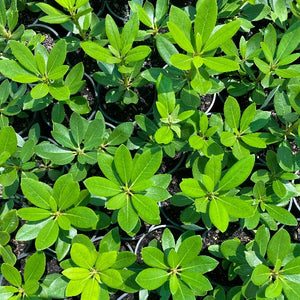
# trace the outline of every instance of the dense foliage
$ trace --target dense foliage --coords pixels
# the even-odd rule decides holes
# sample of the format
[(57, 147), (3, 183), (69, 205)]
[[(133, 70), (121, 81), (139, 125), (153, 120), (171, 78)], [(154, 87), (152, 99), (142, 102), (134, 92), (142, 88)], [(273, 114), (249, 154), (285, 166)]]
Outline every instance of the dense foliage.
[(0, 0), (0, 226), (1, 300), (12, 299), (122, 299), (128, 294), (129, 299), (194, 299), (217, 300), (259, 299), (298, 300), (300, 292), (300, 240), (295, 233), (299, 230), (300, 210), (300, 118), (300, 0), (200, 0), (196, 1), (152, 0), (115, 1), (63, 0), (32, 2), (24, 0)]

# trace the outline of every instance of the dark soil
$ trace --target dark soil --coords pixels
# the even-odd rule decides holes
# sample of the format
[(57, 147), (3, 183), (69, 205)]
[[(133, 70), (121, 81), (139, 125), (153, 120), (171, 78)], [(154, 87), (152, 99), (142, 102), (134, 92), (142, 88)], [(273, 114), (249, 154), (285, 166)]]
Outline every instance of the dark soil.
[(107, 8), (109, 12), (110, 13), (118, 19), (122, 21), (123, 22), (123, 26), (129, 19), (130, 15), (130, 8), (127, 0), (121, 0), (117, 1), (113, 0), (107, 0), (106, 2)]
[(206, 112), (209, 108), (211, 105), (212, 104), (214, 95), (210, 94), (206, 94), (208, 95), (202, 95), (200, 96), (201, 100), (201, 104), (199, 108), (202, 111)]
[(141, 114), (147, 114), (151, 111), (153, 104), (155, 100), (155, 88), (152, 84), (148, 84), (138, 90), (135, 87), (134, 92), (138, 93), (139, 100), (137, 104), (123, 104), (121, 108), (120, 102), (112, 103), (106, 103), (104, 98), (106, 93), (109, 89), (105, 89), (105, 91), (99, 90), (100, 106), (103, 113), (116, 123), (127, 122), (131, 122), (135, 121), (135, 115)]

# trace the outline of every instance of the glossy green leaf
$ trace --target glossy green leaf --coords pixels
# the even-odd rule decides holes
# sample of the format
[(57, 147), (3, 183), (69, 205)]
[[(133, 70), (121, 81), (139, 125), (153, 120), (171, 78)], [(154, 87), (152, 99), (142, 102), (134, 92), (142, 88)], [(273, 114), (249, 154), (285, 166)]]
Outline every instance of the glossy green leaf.
[(84, 183), (87, 188), (90, 192), (99, 196), (110, 197), (108, 196), (113, 196), (118, 194), (123, 191), (122, 190), (120, 186), (113, 182), (105, 178), (101, 177), (90, 177), (84, 181)]
[(57, 239), (59, 231), (59, 228), (56, 220), (50, 220), (41, 230), (38, 235), (36, 239), (35, 244), (37, 250), (43, 250), (49, 247), (54, 244)]
[(154, 268), (164, 269), (168, 269), (168, 267), (165, 263), (165, 259), (164, 254), (162, 251), (157, 248), (153, 247), (147, 247), (142, 249), (142, 256), (145, 263), (150, 266)]
[(212, 200), (211, 201), (209, 207), (209, 216), (211, 221), (217, 228), (223, 232), (225, 232), (228, 226), (229, 222), (229, 217), (227, 211), (220, 201), (214, 199)]
[(43, 220), (50, 217), (51, 216), (51, 212), (48, 210), (43, 209), (34, 207), (26, 207), (18, 210), (18, 214), (23, 220), (32, 221), (36, 221)]
[(122, 145), (117, 149), (117, 150), (115, 154), (114, 161), (116, 169), (122, 181), (126, 184), (128, 184), (130, 180), (132, 172), (133, 165), (131, 155), (129, 150), (128, 150), (126, 146)]
[(45, 83), (41, 83), (39, 84), (38, 84), (32, 89), (30, 94), (34, 99), (38, 99), (42, 98), (47, 95), (49, 91), (49, 87)]
[(212, 290), (212, 287), (209, 280), (201, 274), (197, 272), (189, 271), (182, 271), (180, 274), (180, 278), (190, 286), (195, 289), (198, 290), (205, 291)]
[(224, 112), (226, 123), (233, 129), (237, 129), (239, 128), (240, 116), (240, 107), (236, 99), (230, 96), (229, 96), (225, 102), (224, 107)]
[(221, 73), (225, 72), (229, 72), (234, 71), (239, 69), (239, 64), (232, 60), (222, 57), (206, 57), (204, 58), (203, 59), (203, 63), (209, 68), (216, 71)]
[(271, 273), (271, 270), (266, 266), (262, 264), (258, 265), (257, 265), (253, 271), (251, 277), (251, 279), (255, 285), (261, 286), (262, 285), (268, 281)]
[(145, 289), (152, 290), (156, 289), (161, 286), (168, 280), (168, 276), (169, 276), (167, 271), (160, 269), (153, 268), (149, 268), (140, 272), (136, 278), (136, 282), (143, 288)]
[(281, 223), (284, 224), (292, 226), (296, 226), (297, 222), (296, 218), (287, 210), (281, 207), (274, 205), (265, 203), (265, 206), (267, 211), (272, 218)]
[(65, 214), (66, 218), (67, 216), (71, 223), (71, 224), (77, 227), (82, 228), (88, 228), (93, 226), (98, 220), (97, 216), (96, 215), (93, 210), (87, 207), (77, 206), (79, 207), (72, 208), (68, 210)]
[(107, 269), (111, 267), (115, 262), (117, 258), (117, 252), (115, 251), (108, 251), (110, 252), (106, 252), (100, 253), (96, 261), (95, 265), (97, 270), (102, 271)]
[(202, 41), (204, 45), (210, 36), (215, 26), (217, 18), (217, 12), (218, 10), (216, 1), (204, 0), (206, 1), (200, 1), (197, 10), (196, 18), (195, 19), (194, 30), (195, 34), (199, 33), (202, 38)]
[(96, 258), (92, 253), (85, 245), (78, 243), (74, 243), (72, 246), (70, 253), (72, 260), (75, 264), (82, 268), (84, 268), (88, 269), (94, 266)]
[(9, 43), (9, 45), (15, 57), (24, 68), (35, 74), (39, 73), (36, 62), (35, 58), (29, 48), (27, 47), (23, 44), (19, 42), (11, 40)]
[(110, 15), (106, 15), (105, 22), (106, 33), (110, 44), (111, 44), (112, 47), (118, 51), (120, 51), (122, 46), (121, 41), (121, 40), (118, 28), (115, 22), (111, 16)]
[(287, 231), (283, 229), (280, 229), (280, 230), (276, 232), (274, 236), (271, 239), (268, 246), (267, 252), (268, 258), (275, 267), (275, 265), (278, 259), (282, 261), (289, 252), (290, 250), (290, 237)]
[(188, 263), (196, 256), (200, 253), (202, 246), (202, 240), (200, 236), (196, 235), (197, 236), (193, 236), (189, 237), (182, 242), (179, 247), (177, 251), (179, 262), (178, 264), (184, 267), (187, 263)]
[(17, 269), (9, 264), (5, 263), (1, 265), (1, 272), (4, 277), (8, 282), (17, 287), (21, 287), (22, 281), (21, 275)]
[(156, 139), (157, 143), (164, 144), (168, 144), (173, 140), (174, 134), (170, 127), (168, 126), (162, 126), (156, 131), (155, 136), (155, 141)]
[(131, 232), (137, 225), (139, 220), (138, 215), (136, 211), (133, 207), (131, 203), (130, 199), (127, 199), (126, 204), (119, 210), (118, 215), (118, 222), (121, 228), (126, 232)]
[(43, 183), (33, 179), (28, 178), (24, 178), (23, 180), (22, 178), (21, 185), (22, 191), (28, 200), (33, 204), (38, 207), (46, 209), (50, 208), (49, 200), (50, 202), (51, 193), (47, 185)]
[(255, 156), (251, 155), (240, 160), (233, 165), (226, 173), (222, 178), (219, 184), (218, 190), (229, 190), (233, 188), (238, 186), (246, 180), (250, 174), (253, 168), (255, 160)]
[(206, 52), (217, 48), (220, 46), (229, 39), (233, 37), (233, 36), (239, 29), (241, 25), (241, 24), (240, 20), (236, 20), (231, 22), (224, 25), (213, 33), (209, 38), (205, 44), (204, 48), (202, 49)]
[(45, 252), (35, 252), (34, 254), (29, 257), (26, 261), (26, 262), (24, 270), (24, 278), (25, 282), (27, 282), (31, 280), (36, 280), (37, 282), (41, 278), (45, 271), (46, 263), (46, 257), (44, 253)]

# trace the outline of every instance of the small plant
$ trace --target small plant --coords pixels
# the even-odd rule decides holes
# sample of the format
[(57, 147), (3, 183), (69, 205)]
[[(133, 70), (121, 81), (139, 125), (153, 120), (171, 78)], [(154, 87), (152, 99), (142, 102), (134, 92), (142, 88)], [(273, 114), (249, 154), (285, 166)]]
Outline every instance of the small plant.
[(150, 267), (143, 270), (137, 276), (136, 280), (139, 285), (145, 289), (154, 290), (161, 287), (160, 296), (168, 298), (172, 293), (172, 299), (183, 299), (183, 297), (188, 297), (191, 299), (196, 299), (196, 296), (203, 296), (208, 291), (212, 289), (210, 282), (203, 274), (212, 270), (217, 266), (218, 262), (210, 257), (199, 255), (202, 245), (201, 237), (188, 232), (180, 236), (176, 243), (172, 234), (169, 229), (165, 229), (162, 238), (162, 242), (156, 247), (150, 246), (142, 249), (142, 256), (144, 263)]

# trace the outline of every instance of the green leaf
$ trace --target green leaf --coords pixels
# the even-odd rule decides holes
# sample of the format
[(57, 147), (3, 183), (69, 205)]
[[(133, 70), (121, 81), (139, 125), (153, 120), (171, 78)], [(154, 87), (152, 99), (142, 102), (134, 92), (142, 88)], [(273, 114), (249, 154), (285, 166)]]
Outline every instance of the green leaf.
[(117, 289), (120, 288), (123, 283), (123, 281), (119, 271), (112, 269), (107, 269), (102, 271), (101, 272), (101, 277), (100, 277), (104, 284), (105, 284), (110, 287)]
[(253, 147), (260, 148), (266, 148), (267, 145), (266, 144), (263, 139), (262, 139), (259, 137), (260, 133), (251, 133), (253, 134), (249, 134), (241, 136), (242, 141), (248, 145)]
[(157, 149), (151, 149), (147, 150), (140, 155), (135, 161), (131, 177), (132, 185), (134, 185), (134, 184), (150, 178), (154, 175), (159, 168), (162, 160), (162, 152), (161, 150), (156, 148)]
[(24, 270), (24, 278), (25, 282), (27, 282), (31, 280), (36, 280), (37, 282), (41, 278), (45, 271), (46, 263), (46, 257), (44, 253), (45, 252), (36, 252), (26, 260), (26, 262)]
[(122, 56), (123, 56), (131, 49), (132, 45), (132, 44), (138, 33), (139, 29), (139, 24), (138, 15), (134, 13), (131, 16), (130, 20), (127, 22), (126, 23), (122, 31), (121, 37), (122, 45)]
[(157, 248), (153, 247), (147, 247), (142, 249), (142, 253), (143, 261), (148, 265), (154, 268), (164, 269), (168, 269), (168, 267), (165, 263), (165, 259), (164, 254), (162, 251)]
[(284, 198), (287, 192), (287, 191), (283, 183), (279, 180), (274, 180), (272, 184), (272, 186), (273, 190), (278, 197), (283, 198)]
[(266, 289), (265, 294), (267, 298), (274, 298), (279, 297), (282, 291), (282, 286), (281, 279), (277, 278), (276, 279), (276, 280), (269, 285), (268, 285)]
[(84, 300), (88, 300), (86, 299), (93, 300), (98, 300), (100, 297), (100, 286), (98, 281), (94, 278), (89, 278), (91, 279), (88, 279), (83, 289), (82, 288), (81, 299)]
[(168, 144), (172, 141), (174, 136), (173, 132), (169, 126), (163, 126), (157, 130), (155, 134), (155, 139), (157, 143), (162, 144)]
[(193, 57), (183, 54), (176, 53), (171, 56), (170, 61), (172, 65), (181, 70), (191, 70), (192, 67)]
[(193, 300), (195, 299), (195, 295), (193, 291), (182, 281), (178, 281), (179, 285), (175, 294), (173, 296), (172, 294), (173, 300)]
[(179, 260), (178, 264), (183, 267), (193, 259), (200, 253), (202, 246), (202, 240), (200, 236), (196, 235), (187, 238), (181, 243), (177, 251), (177, 253)]
[(114, 63), (118, 63), (121, 61), (120, 59), (113, 56), (110, 52), (110, 51), (96, 43), (95, 42), (87, 41), (88, 42), (83, 42), (80, 44), (82, 48), (88, 55), (97, 60), (100, 61), (113, 64)]
[(84, 181), (84, 183), (88, 190), (92, 193), (98, 196), (102, 196), (107, 197), (116, 195), (122, 192), (121, 186), (105, 178), (101, 177), (90, 177)]
[(167, 24), (169, 29), (172, 36), (175, 41), (181, 48), (189, 53), (194, 53), (194, 49), (189, 38), (186, 35), (183, 30), (182, 30), (173, 22), (169, 21)]
[(277, 50), (276, 58), (279, 60), (287, 56), (293, 52), (296, 48), (299, 43), (298, 37), (300, 33), (300, 26), (298, 22), (296, 22), (287, 30), (281, 38)]
[(85, 279), (89, 277), (90, 273), (90, 271), (88, 269), (76, 267), (72, 267), (74, 268), (69, 268), (63, 271), (62, 274), (69, 279), (74, 280)]
[(191, 26), (192, 28), (191, 20), (187, 12), (180, 8), (174, 5), (172, 5), (170, 9), (169, 16), (169, 21), (170, 21), (178, 26), (179, 29), (184, 33), (186, 37), (190, 39), (191, 33)]
[(282, 229), (278, 230), (271, 239), (268, 246), (267, 252), (268, 258), (275, 267), (276, 264), (278, 259), (283, 262), (283, 260), (289, 252), (290, 250), (290, 238), (289, 234), (286, 230)]
[(299, 283), (288, 280), (282, 280), (282, 284), (284, 293), (286, 295), (287, 299), (291, 299), (296, 300), (299, 296), (300, 291), (299, 284)]
[(30, 202), (36, 206), (46, 209), (50, 209), (50, 203), (49, 205), (50, 197), (52, 196), (48, 186), (45, 184), (36, 180), (28, 178), (23, 178), (21, 182), (21, 187), (22, 191), (25, 196)]
[(173, 235), (170, 229), (166, 228), (163, 233), (162, 236), (162, 247), (165, 252), (168, 249), (175, 248), (175, 240)]
[(32, 221), (37, 221), (46, 219), (50, 217), (51, 216), (51, 212), (48, 210), (43, 209), (34, 207), (26, 207), (18, 210), (18, 216), (20, 216), (23, 220)]
[(189, 179), (182, 179), (184, 180), (180, 183), (180, 187), (183, 192), (187, 195), (191, 197), (198, 198), (206, 195), (206, 192), (200, 187), (199, 183), (196, 179), (192, 178), (187, 178)]
[(68, 150), (66, 150), (60, 147), (55, 145), (48, 142), (43, 142), (38, 145), (35, 148), (37, 155), (43, 158), (47, 158), (51, 160), (55, 163), (60, 165), (64, 165), (69, 163), (73, 160), (75, 156), (74, 151)]
[(262, 264), (258, 265), (257, 265), (253, 271), (251, 277), (252, 282), (256, 285), (260, 286), (267, 282), (268, 281), (271, 274), (271, 273), (270, 269), (266, 266)]
[(96, 215), (93, 210), (87, 207), (78, 206), (78, 207), (73, 208), (68, 210), (65, 214), (66, 217), (70, 220), (71, 224), (75, 226), (75, 227), (84, 228), (88, 228), (94, 226), (97, 221), (98, 221), (98, 217)]
[(107, 145), (109, 145), (113, 146), (118, 145), (127, 141), (127, 140), (131, 135), (134, 128), (133, 123), (131, 122), (126, 122), (117, 126), (110, 135), (107, 142)]
[(296, 226), (297, 222), (296, 218), (288, 211), (285, 209), (281, 207), (275, 205), (264, 203), (265, 206), (267, 211), (272, 218), (281, 223), (284, 224), (291, 226)]
[(44, 83), (40, 83), (33, 87), (33, 88), (30, 93), (30, 94), (34, 99), (38, 99), (42, 98), (48, 94), (49, 90), (49, 89), (48, 85)]
[(63, 85), (58, 85), (54, 84), (56, 85), (50, 85), (49, 88), (49, 92), (53, 98), (60, 101), (64, 101), (69, 99), (70, 97), (70, 92), (67, 86)]
[(140, 272), (136, 278), (136, 282), (143, 288), (145, 289), (152, 290), (156, 289), (161, 286), (168, 280), (168, 276), (169, 276), (167, 271), (160, 269), (153, 268), (149, 268)]
[(233, 129), (237, 129), (239, 128), (240, 116), (240, 107), (236, 99), (230, 96), (229, 96), (225, 102), (224, 107), (224, 112), (226, 123)]
[(212, 285), (211, 287), (210, 281), (201, 274), (197, 272), (189, 271), (182, 271), (180, 274), (180, 278), (185, 282), (192, 288), (198, 290), (205, 291), (212, 290)]
[[(195, 19), (194, 30), (195, 34), (199, 33), (202, 38), (202, 41), (204, 45), (210, 36), (214, 28), (216, 23), (218, 10), (216, 1), (204, 0), (206, 1), (200, 1), (197, 10), (196, 18)], [(200, 50), (199, 48), (198, 51)]]
[(137, 225), (139, 220), (138, 215), (136, 211), (133, 207), (131, 203), (130, 199), (127, 199), (126, 204), (119, 210), (118, 215), (118, 222), (120, 226), (124, 231), (128, 233), (132, 231)]
[(123, 182), (123, 183), (128, 184), (130, 180), (132, 172), (133, 165), (131, 156), (130, 152), (125, 145), (121, 145), (117, 150), (115, 154), (114, 161), (117, 172)]
[(269, 74), (270, 72), (270, 66), (266, 63), (260, 59), (256, 57), (254, 57), (254, 62), (261, 72), (265, 74)]
[(53, 80), (57, 80), (63, 78), (63, 77), (67, 72), (69, 68), (69, 66), (65, 65), (60, 65), (50, 71), (48, 74), (48, 79)]
[(107, 269), (111, 267), (115, 262), (117, 258), (117, 252), (115, 251), (111, 251), (107, 252), (104, 252), (99, 254), (95, 264), (97, 270), (102, 271)]
[(1, 266), (1, 272), (3, 276), (8, 282), (17, 287), (21, 287), (22, 283), (22, 279), (20, 274), (18, 270), (14, 267), (9, 264), (5, 263), (4, 262)]
[(115, 262), (112, 267), (112, 268), (117, 269), (122, 269), (131, 265), (136, 262), (136, 255), (133, 253), (129, 251), (123, 251), (118, 253), (117, 258)]
[(212, 156), (206, 164), (205, 167), (204, 174), (208, 176), (212, 179), (214, 187), (216, 186), (220, 179), (221, 175), (222, 168), (221, 164), (221, 160), (217, 157), (216, 156)]
[[(0, 130), (0, 164), (4, 163), (8, 158), (16, 152), (17, 148), (17, 139), (16, 134), (13, 128), (13, 127), (8, 126), (10, 127), (4, 127)], [(1, 157), (3, 157), (3, 159), (2, 161)], [(8, 157), (6, 159), (4, 157)]]
[(60, 210), (64, 210), (68, 208), (74, 204), (77, 200), (79, 196), (80, 190), (80, 188), (78, 182), (73, 181), (72, 175), (68, 174), (67, 174), (58, 178), (55, 183), (53, 187), (53, 196), (55, 199)]
[(37, 250), (42, 250), (47, 248), (54, 244), (57, 239), (59, 231), (59, 228), (56, 220), (50, 220), (41, 230), (38, 235), (35, 241), (35, 245)]
[(251, 217), (254, 213), (254, 211), (250, 204), (246, 202), (239, 198), (235, 197), (223, 196), (221, 196), (216, 200), (221, 202), (224, 207), (226, 208), (229, 215), (232, 216), (240, 218), (244, 218)]
[(147, 46), (138, 46), (128, 51), (127, 55), (126, 53), (125, 62), (127, 63), (136, 62), (145, 59), (151, 52), (151, 48)]
[(234, 35), (239, 29), (241, 25), (241, 24), (240, 20), (236, 20), (231, 22), (224, 25), (213, 33), (209, 38), (205, 44), (203, 51), (207, 52), (214, 49), (218, 48), (220, 46)]
[(152, 199), (146, 196), (137, 194), (133, 194), (131, 197), (133, 206), (136, 210), (141, 218), (142, 219), (147, 222), (147, 223), (156, 225), (160, 223), (159, 208), (156, 202)]
[(169, 40), (165, 38), (161, 35), (158, 35), (156, 39), (156, 43), (157, 49), (160, 55), (163, 59), (168, 65), (172, 65), (171, 60), (172, 55), (173, 55), (179, 52), (177, 50), (176, 48)]
[(241, 118), (240, 123), (240, 131), (242, 132), (247, 130), (249, 126), (255, 115), (256, 111), (256, 105), (257, 104), (253, 103), (247, 107), (244, 111)]
[(192, 271), (203, 274), (207, 272), (211, 271), (216, 268), (217, 264), (218, 266), (218, 261), (208, 256), (206, 256), (200, 255), (202, 256), (197, 256), (192, 259), (189, 263), (185, 264), (184, 268), (182, 269), (185, 270)]
[(96, 259), (95, 255), (93, 255), (91, 251), (84, 245), (79, 243), (74, 243), (72, 246), (70, 253), (72, 260), (75, 264), (82, 268), (90, 269), (91, 268), (94, 266)]
[(282, 270), (283, 274), (290, 274), (288, 275), (296, 274), (300, 274), (300, 257), (298, 256), (290, 261), (284, 266)]
[(139, 4), (133, 1), (129, 1), (128, 4), (129, 2), (130, 7), (133, 12), (138, 14), (139, 18), (140, 21), (147, 26), (151, 28), (153, 27), (153, 24), (151, 20), (147, 14), (144, 8)]
[(21, 43), (16, 41), (10, 40), (9, 45), (12, 51), (12, 52), (15, 57), (23, 67), (35, 74), (39, 73), (36, 62), (35, 58), (31, 52), (28, 47)]
[(229, 222), (229, 217), (227, 211), (220, 201), (216, 200), (217, 199), (212, 199), (209, 206), (209, 216), (211, 221), (217, 228), (223, 232), (225, 232), (228, 226)]
[(255, 160), (255, 156), (251, 155), (240, 160), (233, 165), (226, 173), (222, 178), (219, 184), (218, 190), (229, 190), (238, 186), (246, 180), (250, 174), (253, 168)]
[(106, 32), (109, 42), (110, 43), (112, 47), (118, 51), (120, 51), (122, 47), (121, 39), (120, 36), (118, 28), (115, 22), (111, 16), (110, 15), (106, 15), (105, 22), (105, 26)]
[(232, 60), (222, 57), (207, 57), (203, 58), (203, 63), (209, 68), (216, 71), (221, 73), (225, 72), (229, 72), (234, 71), (239, 69), (239, 64), (236, 62)]

